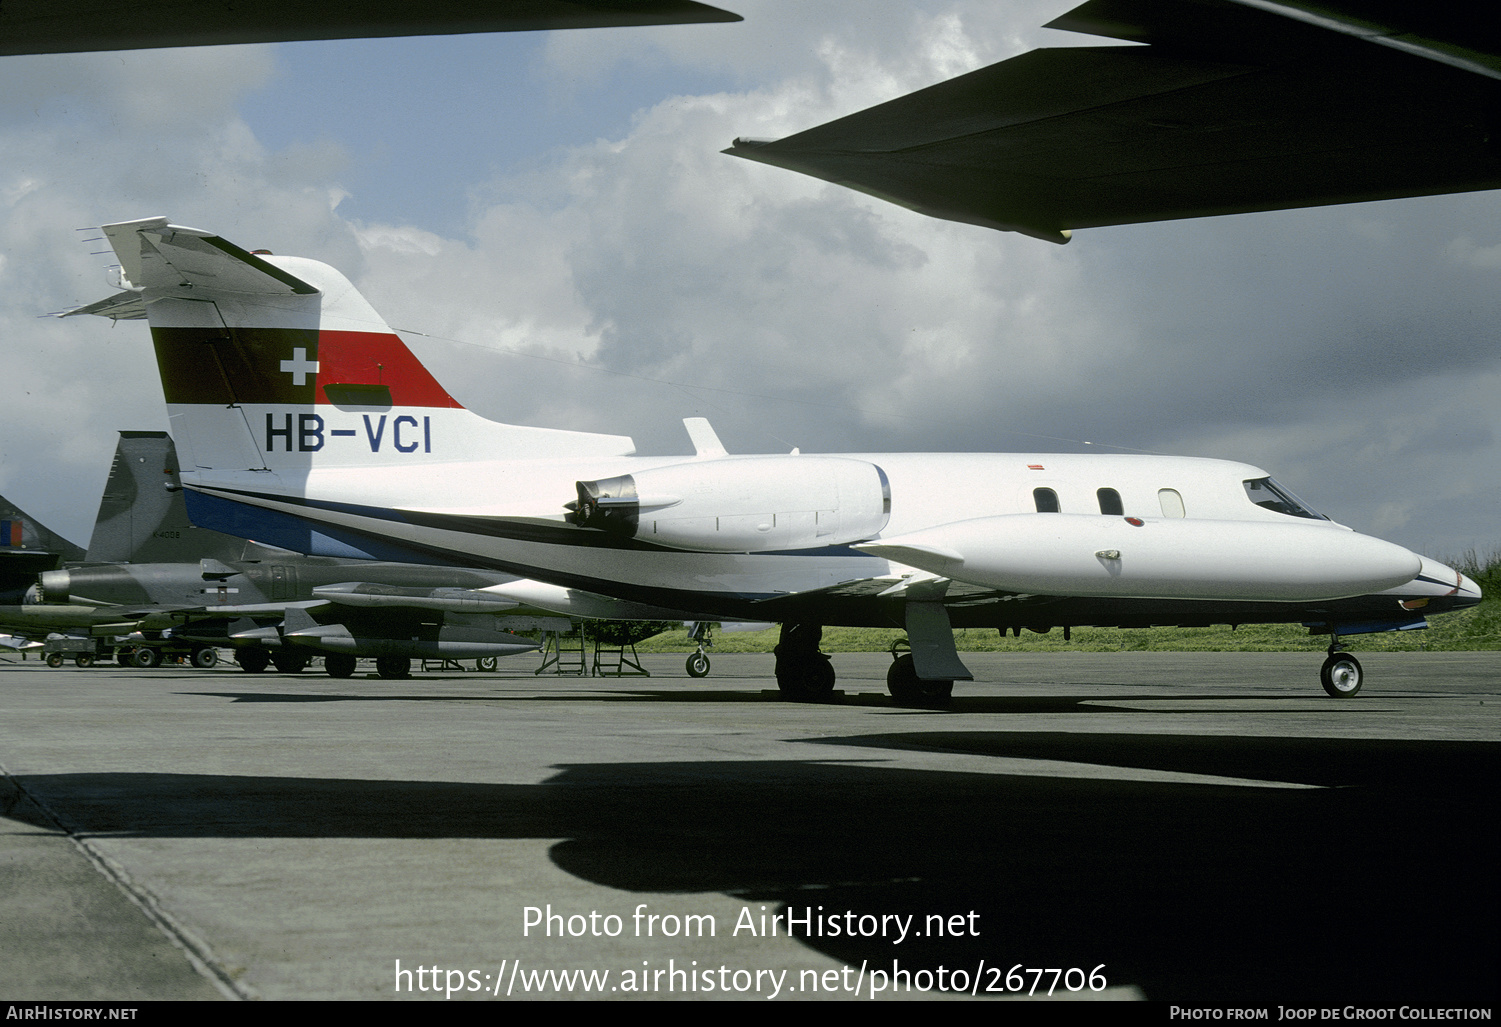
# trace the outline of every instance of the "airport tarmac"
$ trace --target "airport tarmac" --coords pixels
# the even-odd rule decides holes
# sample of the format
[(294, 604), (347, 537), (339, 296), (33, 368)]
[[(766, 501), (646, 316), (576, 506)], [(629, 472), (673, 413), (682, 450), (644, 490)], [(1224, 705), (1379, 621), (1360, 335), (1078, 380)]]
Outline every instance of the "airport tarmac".
[(577, 997), (891, 998), (1013, 994), (1016, 985), (1058, 995), (1246, 1005), (1489, 1006), (1497, 1001), (1501, 653), (1364, 654), (1366, 689), (1354, 700), (1325, 697), (1316, 654), (965, 654), (976, 675), (945, 712), (897, 708), (884, 694), (885, 654), (836, 655), (841, 701), (807, 706), (776, 700), (768, 655), (717, 655), (710, 678), (688, 679), (681, 656), (644, 656), (651, 678), (534, 677), (535, 656), (510, 658), (494, 673), (428, 672), (407, 681), (190, 669), (49, 669), (34, 660), (0, 659), (0, 874), (0, 999), (483, 999)]

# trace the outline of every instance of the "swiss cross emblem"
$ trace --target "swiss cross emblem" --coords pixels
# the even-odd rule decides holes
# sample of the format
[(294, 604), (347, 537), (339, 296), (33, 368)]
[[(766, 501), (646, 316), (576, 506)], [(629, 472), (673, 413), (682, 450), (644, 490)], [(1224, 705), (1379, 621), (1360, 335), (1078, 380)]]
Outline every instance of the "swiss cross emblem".
[(293, 375), (293, 384), (297, 386), (305, 386), (307, 382), (307, 377), (309, 373), (317, 374), (319, 367), (319, 362), (315, 360), (308, 360), (306, 347), (295, 347), (292, 358), (280, 361), (280, 370)]

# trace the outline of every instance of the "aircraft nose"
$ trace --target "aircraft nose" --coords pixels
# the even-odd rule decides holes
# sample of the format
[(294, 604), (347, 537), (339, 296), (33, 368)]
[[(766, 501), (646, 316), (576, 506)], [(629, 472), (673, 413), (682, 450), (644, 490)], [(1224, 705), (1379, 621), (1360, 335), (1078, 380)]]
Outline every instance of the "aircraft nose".
[(1477, 605), (1482, 600), (1482, 591), (1477, 582), (1457, 569), (1427, 557), (1421, 557), (1422, 565), (1418, 576), (1401, 590), (1410, 596), (1402, 604), (1409, 609), (1427, 608), (1434, 612), (1463, 609)]
[(1475, 581), (1466, 575), (1459, 573), (1459, 583), (1455, 598), (1459, 606), (1468, 607), (1478, 604), (1483, 597), (1481, 588)]

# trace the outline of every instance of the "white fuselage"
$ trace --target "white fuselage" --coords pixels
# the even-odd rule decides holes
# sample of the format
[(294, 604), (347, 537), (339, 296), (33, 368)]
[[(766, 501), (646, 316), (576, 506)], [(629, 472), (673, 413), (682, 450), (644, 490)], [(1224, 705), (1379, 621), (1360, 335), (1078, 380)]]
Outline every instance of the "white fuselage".
[(1472, 581), (1397, 546), (1354, 533), (1304, 508), (1257, 467), (1229, 461), (1140, 455), (996, 454), (890, 454), (727, 456), (706, 425), (689, 425), (699, 456), (638, 458), (628, 437), (508, 425), (483, 418), (459, 405), (339, 271), (313, 260), (247, 254), (216, 237), (157, 218), (103, 227), (137, 295), (112, 298), (76, 311), (149, 319), (194, 520), (210, 528), (313, 554), (475, 565), (532, 579), (534, 595), (554, 596), (558, 611), (598, 610), (601, 597), (629, 608), (770, 620), (901, 621), (901, 603), (941, 601), (974, 623), (1017, 623), (1019, 605), (1054, 604), (1044, 623), (1340, 618), (1349, 613), (1317, 605), (1379, 594), (1369, 617), (1434, 594), (1479, 596)]

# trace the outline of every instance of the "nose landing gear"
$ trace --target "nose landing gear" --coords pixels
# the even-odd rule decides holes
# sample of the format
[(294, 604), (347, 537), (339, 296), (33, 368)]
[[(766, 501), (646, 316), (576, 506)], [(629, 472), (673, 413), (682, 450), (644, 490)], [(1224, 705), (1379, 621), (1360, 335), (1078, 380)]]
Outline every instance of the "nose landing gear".
[(1345, 647), (1339, 642), (1337, 632), (1331, 624), (1331, 641), (1326, 659), (1320, 671), (1320, 681), (1327, 694), (1335, 698), (1347, 698), (1355, 696), (1360, 690), (1363, 680), (1363, 670), (1358, 660), (1352, 655), (1342, 651)]
[(689, 633), (689, 638), (697, 643), (697, 650), (686, 659), (686, 671), (691, 678), (703, 678), (709, 674), (711, 666), (710, 661), (705, 650), (712, 647), (712, 623), (705, 621), (693, 623)]

